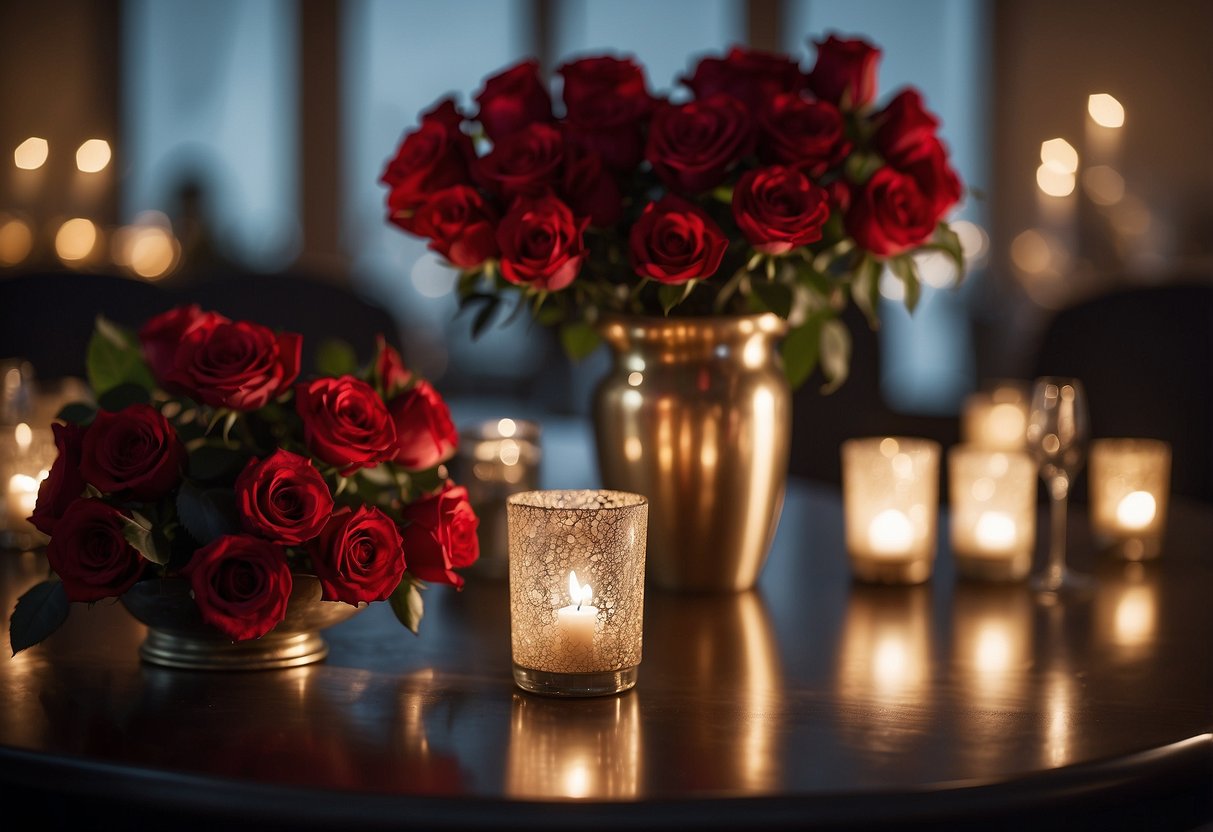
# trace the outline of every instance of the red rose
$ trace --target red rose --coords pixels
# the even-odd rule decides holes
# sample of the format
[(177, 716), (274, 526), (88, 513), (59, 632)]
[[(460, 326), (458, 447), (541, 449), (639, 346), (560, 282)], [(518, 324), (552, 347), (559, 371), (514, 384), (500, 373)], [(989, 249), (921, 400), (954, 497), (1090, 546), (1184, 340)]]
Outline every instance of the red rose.
[(531, 286), (546, 291), (557, 291), (566, 287), (576, 278), (585, 256), (582, 235), (589, 222), (588, 218), (576, 219), (567, 205), (551, 195), (535, 199), (518, 199), (497, 228), (497, 237), (501, 255), (502, 276), (511, 283)]
[(416, 216), (416, 232), (432, 239), (428, 247), (441, 255), (454, 266), (465, 269), (474, 268), (497, 254), (495, 231), (495, 215), (477, 190), (465, 185), (455, 185), (437, 192), (422, 205)]
[(452, 100), (446, 99), (422, 116), (420, 126), (405, 136), (394, 158), (387, 165), (379, 180), (391, 188), (387, 200), (390, 220), (405, 230), (415, 234), (416, 211), (433, 192), (453, 185), (470, 183), (468, 164), (476, 156), (470, 137), (463, 133), (459, 126), (462, 120)]
[(447, 406), (441, 397), (427, 381), (420, 381), (411, 390), (391, 400), (388, 407), (393, 419), (400, 448), (394, 460), (407, 469), (415, 471), (431, 469), (452, 455), (457, 445), (458, 437)]
[(307, 458), (279, 449), (263, 460), (251, 459), (235, 482), (235, 492), (242, 525), (245, 531), (285, 545), (297, 545), (316, 537), (333, 511), (333, 500), (324, 479)]
[(886, 166), (877, 170), (866, 184), (853, 191), (851, 206), (845, 218), (846, 229), (861, 247), (881, 257), (895, 256), (917, 247), (931, 237), (936, 227), (936, 217), (932, 202), (922, 191), (913, 177), (899, 172), (892, 167)]
[(478, 172), (482, 180), (493, 190), (507, 199), (517, 196), (540, 196), (555, 182), (564, 156), (564, 140), (559, 130), (550, 124), (532, 124), (504, 138), (484, 157), (479, 160)]
[(742, 175), (734, 190), (732, 205), (734, 218), (745, 237), (758, 251), (773, 255), (782, 254), (792, 249), (821, 239), (822, 229), (830, 214), (828, 193), (815, 185), (800, 171), (790, 167), (774, 166), (750, 171)]
[(225, 535), (196, 550), (182, 573), (190, 580), (195, 602), (204, 621), (234, 641), (261, 638), (283, 620), (293, 584), (284, 549), (279, 545), (248, 535)]
[(809, 86), (818, 97), (840, 106), (843, 110), (852, 110), (865, 106), (875, 98), (877, 85), (877, 69), (881, 51), (862, 39), (840, 39), (831, 34), (825, 42), (816, 42), (817, 52), (816, 64), (808, 77)]
[(841, 163), (851, 149), (851, 142), (846, 138), (843, 118), (840, 111), (828, 102), (811, 99), (799, 94), (782, 94), (776, 96), (761, 113), (759, 123), (763, 140), (760, 146), (761, 156), (770, 162), (801, 168), (813, 176), (820, 176), (827, 170)]
[(938, 222), (960, 200), (962, 193), (962, 186), (958, 176), (948, 163), (947, 152), (939, 140), (933, 137), (924, 143), (913, 154), (903, 157), (896, 167), (913, 178), (922, 192), (931, 203), (933, 216)]
[(132, 586), (142, 575), (145, 563), (142, 557), (127, 541), (123, 532), (125, 522), (118, 510), (97, 499), (78, 499), (69, 505), (61, 518), (55, 524), (46, 552), (50, 566), (59, 577), (70, 601), (89, 602), (120, 595)]
[(296, 409), (303, 423), (305, 442), (311, 452), (320, 459), (339, 468), (342, 476), (349, 476), (361, 467), (373, 467), (394, 457), (397, 451), (397, 438), (392, 419), (383, 401), (367, 383), (347, 375), (335, 378), (324, 377), (296, 386)]
[(829, 197), (831, 215), (844, 216), (849, 210), (851, 203), (851, 188), (844, 179), (836, 179), (825, 186)]
[(657, 203), (650, 203), (631, 229), (629, 244), (631, 264), (637, 275), (669, 284), (681, 284), (689, 280), (706, 278), (715, 273), (728, 246), (728, 240), (713, 220), (699, 207), (677, 196), (668, 195)]
[(477, 119), (490, 139), (495, 142), (536, 122), (548, 122), (552, 120), (552, 108), (550, 94), (540, 78), (538, 61), (527, 60), (485, 80), (484, 89), (474, 98), (479, 106)]
[(740, 48), (732, 47), (725, 58), (705, 57), (697, 65), (693, 76), (681, 80), (694, 92), (696, 99), (705, 99), (720, 93), (729, 94), (743, 103), (753, 112), (760, 112), (771, 98), (782, 93), (793, 93), (805, 88), (805, 76), (797, 62), (785, 55)]
[(51, 427), (57, 450), (57, 456), (50, 469), (48, 475), (40, 484), (34, 511), (28, 519), (37, 529), (47, 535), (51, 534), (54, 525), (69, 506), (82, 495), (86, 484), (80, 470), (83, 440), (85, 429), (77, 425), (52, 423)]
[(678, 106), (669, 105), (661, 108), (654, 114), (650, 128), (646, 157), (659, 177), (672, 189), (690, 193), (703, 192), (722, 182), (739, 159), (751, 151), (753, 144), (750, 115), (743, 104), (731, 96), (720, 94)]
[(376, 339), (376, 353), (372, 369), (373, 381), (385, 402), (403, 391), (412, 381), (413, 373), (407, 369), (399, 352), (388, 344), (383, 334), (377, 334)]
[(184, 335), (176, 352), (174, 367), (165, 380), (182, 389), (199, 402), (212, 406), (244, 411), (259, 409), (288, 389), (299, 373), (302, 337), (294, 333), (278, 333), (257, 323), (224, 321), (210, 326), (196, 327)]
[(197, 304), (191, 304), (177, 307), (152, 318), (140, 329), (139, 336), (145, 358), (156, 380), (168, 387), (174, 386), (167, 381), (175, 366), (176, 353), (181, 342), (186, 335), (198, 329), (209, 330), (221, 323), (228, 323), (229, 319), (215, 312), (203, 312)]
[(873, 139), (875, 147), (888, 162), (895, 165), (920, 151), (924, 145), (934, 140), (939, 123), (938, 119), (924, 108), (920, 93), (915, 88), (907, 88), (891, 100), (882, 111), (873, 118), (876, 129)]
[(80, 471), (86, 482), (103, 492), (128, 494), (136, 500), (155, 500), (172, 490), (181, 479), (181, 471), (186, 459), (186, 450), (170, 423), (157, 409), (145, 404), (133, 404), (116, 413), (99, 410), (94, 421), (84, 433), (81, 451)]
[(615, 179), (603, 166), (602, 159), (597, 153), (570, 146), (567, 154), (561, 186), (561, 192), (565, 200), (576, 216), (589, 217), (591, 226), (602, 228), (609, 227), (617, 223), (622, 215), (622, 197), (619, 186)]
[(619, 172), (634, 169), (643, 156), (644, 145), (642, 127), (653, 108), (653, 98), (648, 92), (643, 68), (632, 59), (603, 56), (580, 59), (563, 65), (558, 71), (563, 77), (563, 98), (567, 112), (562, 125), (569, 144), (601, 157), (606, 167)]
[(421, 580), (462, 586), (464, 579), (452, 570), (469, 566), (479, 557), (479, 545), (476, 532), (479, 521), (469, 503), (466, 488), (449, 484), (440, 492), (408, 505), (403, 512), (403, 518), (406, 523), (402, 533), (404, 548), (410, 572)]
[(332, 515), (311, 550), (312, 562), (322, 587), (324, 600), (345, 602), (352, 605), (386, 600), (398, 586), (405, 570), (401, 536), (394, 522), (376, 507), (363, 505), (355, 511), (345, 508)]

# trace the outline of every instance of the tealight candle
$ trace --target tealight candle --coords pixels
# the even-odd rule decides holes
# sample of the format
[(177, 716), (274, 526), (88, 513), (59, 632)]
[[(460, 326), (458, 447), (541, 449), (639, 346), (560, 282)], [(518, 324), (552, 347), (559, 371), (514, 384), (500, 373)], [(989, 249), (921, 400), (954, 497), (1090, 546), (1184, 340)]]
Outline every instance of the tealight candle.
[(635, 686), (641, 654), (648, 502), (643, 496), (619, 491), (582, 490), (578, 491), (529, 491), (511, 495), (507, 500), (512, 653), (515, 683), (526, 691), (565, 696), (589, 696), (616, 693)]
[(1023, 449), (1025, 445), (1028, 414), (1028, 398), (1024, 385), (1011, 382), (1003, 382), (996, 385), (990, 390), (972, 394), (965, 399), (961, 419), (961, 434), (963, 443), (992, 450), (1014, 451)]
[(958, 571), (962, 576), (982, 580), (1021, 580), (1030, 571), (1035, 538), (1037, 471), (1030, 456), (1024, 451), (992, 451), (962, 443), (948, 451), (951, 542)]
[(1161, 553), (1169, 492), (1171, 457), (1170, 444), (1159, 440), (1119, 438), (1093, 440), (1090, 448), (1089, 485), (1092, 529), (1098, 545), (1128, 560), (1138, 561), (1157, 557)]
[(0, 544), (17, 548), (29, 548), (44, 543), (47, 538), (26, 520), (32, 513), (36, 505), (38, 491), (42, 481), (47, 477), (56, 453), (52, 431), (48, 428), (32, 428), (25, 422), (12, 426), (0, 427), (0, 487), (4, 492), (3, 514), (0, 518)]
[(934, 440), (898, 437), (849, 439), (841, 445), (846, 541), (853, 575), (861, 581), (883, 583), (921, 583), (930, 577), (935, 553), (936, 519), (938, 508), (938, 470), (940, 447)]

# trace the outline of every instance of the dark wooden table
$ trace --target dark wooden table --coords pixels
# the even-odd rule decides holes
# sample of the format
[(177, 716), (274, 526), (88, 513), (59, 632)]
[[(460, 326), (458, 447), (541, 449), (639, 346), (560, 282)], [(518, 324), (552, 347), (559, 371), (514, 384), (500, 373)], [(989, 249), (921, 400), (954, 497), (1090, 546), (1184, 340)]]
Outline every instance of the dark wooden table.
[[(76, 605), (66, 627), (42, 645), (0, 662), (0, 794), (8, 813), (25, 806), (53, 823), (259, 829), (500, 828), (872, 828), (1192, 828), (1213, 819), (1213, 507), (1174, 501), (1164, 556), (1146, 567), (1105, 561), (1091, 553), (1080, 511), (1071, 523), (1072, 562), (1099, 575), (1093, 598), (1047, 607), (1022, 586), (975, 585), (956, 581), (944, 543), (930, 584), (914, 588), (871, 588), (850, 583), (843, 551), (841, 505), (834, 490), (795, 483), (759, 590), (729, 598), (647, 594), (644, 656), (638, 687), (622, 696), (578, 702), (523, 695), (511, 683), (506, 584), (475, 582), (461, 592), (430, 589), (421, 638), (403, 631), (382, 604), (327, 632), (333, 651), (325, 664), (302, 669), (232, 674), (174, 671), (139, 664), (136, 652), (144, 631), (118, 604)], [(0, 567), (0, 599), (5, 609), (46, 570), (42, 555), (6, 553)]]

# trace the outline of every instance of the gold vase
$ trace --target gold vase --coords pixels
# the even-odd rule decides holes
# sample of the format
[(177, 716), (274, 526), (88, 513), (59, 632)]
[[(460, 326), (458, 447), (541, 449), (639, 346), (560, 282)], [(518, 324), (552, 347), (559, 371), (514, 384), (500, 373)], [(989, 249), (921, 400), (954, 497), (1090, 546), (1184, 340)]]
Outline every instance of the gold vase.
[(791, 396), (776, 346), (787, 324), (775, 314), (692, 318), (610, 317), (599, 328), (613, 354), (613, 366), (594, 392), (593, 417), (599, 470), (606, 487), (643, 494), (649, 498), (648, 578), (659, 587), (685, 591), (741, 591), (752, 587), (760, 575), (779, 519), (786, 485), (791, 421)]

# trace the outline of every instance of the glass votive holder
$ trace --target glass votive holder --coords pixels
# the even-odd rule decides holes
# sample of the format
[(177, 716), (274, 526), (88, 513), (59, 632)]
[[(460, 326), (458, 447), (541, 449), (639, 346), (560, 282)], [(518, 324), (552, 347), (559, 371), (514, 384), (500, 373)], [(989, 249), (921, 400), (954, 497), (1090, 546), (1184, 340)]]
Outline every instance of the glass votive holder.
[(470, 575), (492, 579), (504, 579), (508, 574), (508, 538), (506, 500), (511, 494), (538, 489), (541, 454), (541, 430), (537, 423), (521, 419), (501, 418), (464, 427), (460, 430), (458, 450), (452, 462), (453, 474), (456, 481), (467, 489), (470, 502), (480, 520), (478, 531), (480, 558), (467, 570)]
[(20, 357), (0, 358), (0, 425), (9, 426), (31, 422), (35, 382), (33, 365), (26, 359)]
[(28, 549), (46, 544), (47, 538), (26, 520), (34, 510), (40, 485), (47, 476), (57, 454), (52, 431), (49, 427), (32, 427), (25, 422), (12, 426), (0, 426), (0, 487), (3, 491), (3, 510), (0, 514), (0, 545), (10, 548)]
[(641, 658), (648, 500), (639, 494), (608, 490), (525, 491), (508, 497), (509, 577), (513, 671), (516, 684), (526, 691), (561, 696), (593, 696), (617, 693), (634, 687)]
[(993, 451), (961, 443), (948, 450), (951, 545), (958, 573), (965, 578), (993, 581), (1016, 581), (1026, 578), (1031, 569), (1036, 531), (1037, 468), (1026, 451)]
[(964, 402), (961, 415), (961, 437), (962, 443), (987, 449), (1012, 451), (1025, 449), (1028, 412), (1029, 389), (1025, 381), (1004, 380), (991, 383), (988, 388), (967, 396)]
[(841, 449), (846, 544), (853, 576), (861, 582), (891, 584), (917, 584), (928, 580), (932, 572), (936, 546), (940, 444), (934, 440), (904, 437), (870, 437), (845, 440)]
[(1092, 530), (1097, 547), (1131, 561), (1149, 560), (1159, 556), (1162, 548), (1169, 499), (1171, 446), (1162, 440), (1131, 438), (1093, 439), (1089, 452), (1089, 494)]

